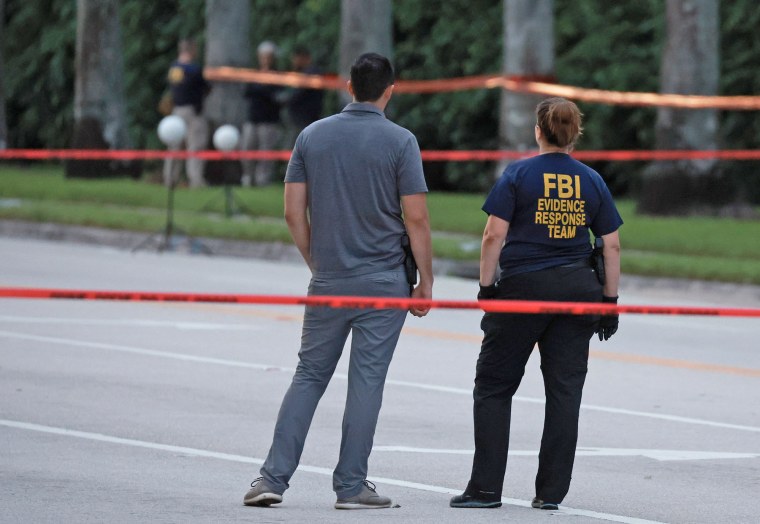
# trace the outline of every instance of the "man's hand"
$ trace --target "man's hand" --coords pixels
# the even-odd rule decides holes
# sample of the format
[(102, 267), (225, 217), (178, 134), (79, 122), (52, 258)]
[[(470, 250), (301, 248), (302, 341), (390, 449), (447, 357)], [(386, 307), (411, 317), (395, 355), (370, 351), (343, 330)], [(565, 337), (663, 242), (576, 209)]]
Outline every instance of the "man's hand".
[[(432, 299), (432, 284), (427, 284), (420, 282), (413, 290), (411, 294), (411, 298), (418, 299)], [(408, 312), (417, 317), (423, 317), (428, 314), (431, 306), (411, 306)]]
[(479, 285), (479, 291), (477, 297), (478, 300), (492, 300), (497, 298), (498, 292), (498, 287), (496, 282), (492, 284), (487, 286)]
[[(419, 283), (412, 291), (411, 298), (420, 299), (432, 299), (432, 289), (434, 278), (432, 268), (432, 246), (428, 213), (425, 193), (416, 193), (418, 194), (405, 195), (401, 197), (401, 201), (405, 224), (412, 251), (417, 264), (420, 278)], [(423, 317), (429, 312), (430, 306), (413, 306), (408, 309), (411, 314), (418, 317)]]
[[(608, 339), (617, 332), (619, 324), (619, 317), (618, 313), (613, 315), (605, 315), (601, 316), (596, 332), (598, 335), (600, 341)], [(618, 297), (611, 297), (603, 296), (602, 301), (604, 303), (608, 303), (617, 304)]]

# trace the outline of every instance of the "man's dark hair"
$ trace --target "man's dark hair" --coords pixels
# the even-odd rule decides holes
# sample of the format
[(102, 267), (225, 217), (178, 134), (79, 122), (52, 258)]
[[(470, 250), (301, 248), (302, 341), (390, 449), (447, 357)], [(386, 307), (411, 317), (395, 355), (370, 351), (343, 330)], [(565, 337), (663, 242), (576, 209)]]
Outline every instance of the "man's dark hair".
[(394, 73), (390, 61), (386, 58), (376, 53), (365, 53), (357, 58), (351, 68), (350, 75), (351, 84), (353, 88), (355, 98), (359, 102), (374, 101), (380, 98), (387, 87), (394, 83)]

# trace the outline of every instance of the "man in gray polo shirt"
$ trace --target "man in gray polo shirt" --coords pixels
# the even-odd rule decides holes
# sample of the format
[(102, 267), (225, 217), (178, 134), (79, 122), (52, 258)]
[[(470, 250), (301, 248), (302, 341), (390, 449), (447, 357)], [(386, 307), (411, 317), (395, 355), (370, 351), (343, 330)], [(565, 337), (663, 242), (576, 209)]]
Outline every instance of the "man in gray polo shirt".
[[(294, 241), (312, 272), (308, 295), (335, 295), (409, 297), (410, 290), (403, 267), (402, 235), (407, 231), (421, 279), (411, 293), (412, 298), (432, 298), (432, 254), (425, 184), (419, 147), (413, 133), (387, 120), (383, 112), (392, 94), (394, 77), (390, 61), (372, 52), (359, 57), (352, 66), (348, 89), (354, 100), (342, 112), (309, 125), (298, 137), (285, 176), (285, 218)], [(407, 312), (402, 310), (306, 308), (299, 359), (294, 378), (281, 406), (270, 451), (260, 471), (262, 476), (254, 481), (244, 499), (245, 505), (266, 506), (281, 502), (291, 476), (296, 470), (315, 409), (336, 367), (349, 333), (352, 337), (347, 394), (339, 459), (333, 475), (333, 487), (337, 495), (336, 509), (391, 508), (391, 499), (379, 495), (366, 477), (387, 372)], [(414, 307), (408, 311), (419, 317), (426, 315), (429, 307)]]

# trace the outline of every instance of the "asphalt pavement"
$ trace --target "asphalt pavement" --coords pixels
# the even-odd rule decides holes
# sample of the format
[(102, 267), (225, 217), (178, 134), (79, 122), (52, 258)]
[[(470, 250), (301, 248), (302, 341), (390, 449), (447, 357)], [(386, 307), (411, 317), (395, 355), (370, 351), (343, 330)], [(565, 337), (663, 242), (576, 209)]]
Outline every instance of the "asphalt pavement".
[[(592, 338), (590, 366), (581, 415), (578, 449), (571, 490), (558, 512), (530, 509), (543, 417), (543, 387), (535, 353), (514, 402), (510, 449), (503, 508), (487, 510), (449, 509), (447, 500), (466, 486), (472, 459), (472, 384), (481, 335), (477, 311), (434, 310), (422, 320), (409, 316), (391, 367), (370, 464), (370, 479), (400, 507), (385, 510), (337, 511), (330, 476), (337, 459), (346, 382), (347, 351), (316, 413), (301, 462), (281, 505), (267, 509), (243, 507), (242, 499), (268, 450), (279, 405), (297, 363), (302, 308), (289, 306), (65, 300), (0, 299), (0, 522), (433, 522), (589, 522), (756, 523), (760, 506), (760, 319), (623, 315), (619, 333), (605, 343)], [(310, 275), (298, 260), (281, 261), (125, 250), (111, 247), (0, 237), (0, 286), (87, 289), (303, 295)], [(758, 288), (708, 286), (697, 283), (673, 285), (624, 277), (620, 304), (690, 305), (760, 307)], [(474, 281), (439, 275), (433, 294), (440, 299), (472, 299), (476, 289)]]

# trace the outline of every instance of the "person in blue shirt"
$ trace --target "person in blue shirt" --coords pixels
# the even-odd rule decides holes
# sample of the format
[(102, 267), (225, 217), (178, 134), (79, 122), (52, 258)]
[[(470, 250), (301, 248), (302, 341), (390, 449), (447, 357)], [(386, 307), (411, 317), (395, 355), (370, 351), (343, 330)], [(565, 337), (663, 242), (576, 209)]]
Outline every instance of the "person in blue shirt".
[[(186, 149), (190, 151), (207, 149), (209, 137), (208, 124), (202, 113), (204, 99), (210, 90), (210, 84), (204, 79), (201, 65), (196, 62), (197, 46), (194, 40), (184, 39), (179, 42), (179, 51), (177, 60), (171, 64), (167, 76), (167, 80), (172, 95), (173, 105), (172, 114), (181, 117), (186, 125), (187, 132), (184, 142)], [(186, 173), (190, 187), (201, 187), (207, 185), (203, 174), (204, 166), (204, 161), (197, 158), (189, 158), (186, 162)], [(180, 162), (172, 162), (167, 159), (164, 166), (164, 181), (167, 186), (178, 183)]]
[[(537, 105), (535, 133), (540, 155), (510, 164), (490, 192), (482, 208), (488, 215), (481, 248), (479, 300), (491, 299), (617, 303), (620, 268), (620, 244), (618, 230), (623, 223), (602, 176), (570, 155), (582, 131), (581, 114), (575, 103), (561, 98), (548, 98)], [(476, 367), (474, 394), (474, 422), (475, 452), (470, 480), (464, 493), (451, 499), (450, 506), (460, 508), (499, 508), (508, 454), (512, 397), (518, 388), (533, 347), (538, 345), (546, 394), (545, 418), (532, 508), (556, 509), (569, 490), (577, 440), (579, 412), (587, 368), (590, 337), (596, 332), (605, 341), (617, 331), (618, 316), (543, 314), (538, 315), (485, 313), (480, 326), (485, 333)], [(589, 232), (604, 240), (604, 285), (589, 261), (592, 251)]]

